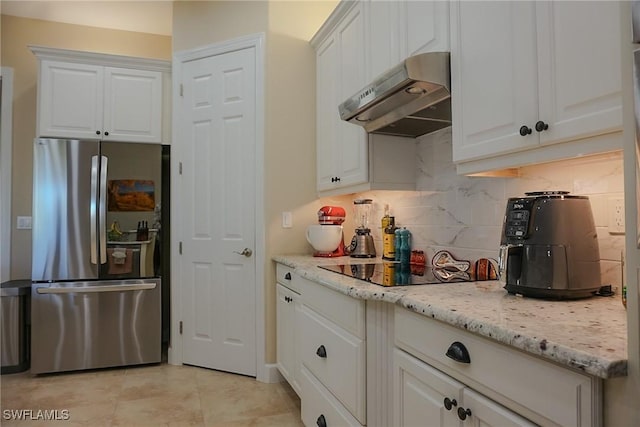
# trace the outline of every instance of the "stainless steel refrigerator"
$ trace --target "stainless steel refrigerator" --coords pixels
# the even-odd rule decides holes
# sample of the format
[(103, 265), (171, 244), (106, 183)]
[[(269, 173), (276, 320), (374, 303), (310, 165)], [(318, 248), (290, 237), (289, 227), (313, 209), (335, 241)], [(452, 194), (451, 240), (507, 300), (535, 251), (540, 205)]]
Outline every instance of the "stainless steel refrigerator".
[(161, 358), (161, 281), (159, 275), (160, 226), (162, 145), (79, 140), (37, 139), (34, 145), (32, 289), (31, 300), (31, 372), (35, 374), (159, 362)]

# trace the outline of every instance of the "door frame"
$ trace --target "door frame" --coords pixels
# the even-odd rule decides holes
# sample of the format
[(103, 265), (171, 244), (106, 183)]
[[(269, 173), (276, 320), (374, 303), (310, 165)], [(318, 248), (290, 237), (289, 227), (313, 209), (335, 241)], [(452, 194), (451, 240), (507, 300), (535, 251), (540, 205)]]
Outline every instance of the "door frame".
[(8, 67), (0, 67), (0, 75), (2, 79), (1, 100), (0, 98), (1, 106), (0, 110), (2, 126), (0, 128), (0, 281), (4, 282), (11, 279), (11, 258), (12, 192), (12, 119), (13, 93), (13, 69)]
[[(173, 121), (172, 129), (171, 184), (172, 188), (179, 188), (180, 150), (180, 130), (184, 123), (180, 106), (180, 89), (183, 78), (182, 71), (182, 64), (192, 61), (244, 49), (253, 48), (255, 56), (255, 80), (256, 93), (255, 118), (256, 122), (255, 157), (255, 205), (256, 209), (255, 222), (255, 257), (256, 357), (256, 380), (263, 382), (276, 382), (280, 380), (279, 374), (275, 365), (266, 363), (265, 330), (265, 269), (264, 174), (265, 108), (264, 103), (265, 33), (256, 33), (222, 42), (183, 51), (174, 52), (172, 63)], [(180, 332), (180, 322), (182, 318), (181, 267), (181, 256), (179, 252), (179, 243), (183, 238), (174, 225), (171, 230), (171, 326), (168, 360), (170, 364), (179, 365), (183, 363), (182, 347), (183, 341)], [(180, 192), (173, 192), (171, 204), (172, 224), (181, 224), (181, 214), (182, 198)]]

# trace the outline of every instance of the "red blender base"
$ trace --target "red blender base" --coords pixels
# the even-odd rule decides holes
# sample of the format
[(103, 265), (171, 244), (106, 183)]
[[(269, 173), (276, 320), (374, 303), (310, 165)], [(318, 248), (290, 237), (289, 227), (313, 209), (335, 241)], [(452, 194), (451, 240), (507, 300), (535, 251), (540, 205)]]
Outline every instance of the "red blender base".
[(346, 256), (345, 246), (344, 243), (344, 239), (342, 239), (338, 247), (335, 251), (331, 252), (323, 252), (315, 251), (313, 254), (314, 257), (339, 257)]

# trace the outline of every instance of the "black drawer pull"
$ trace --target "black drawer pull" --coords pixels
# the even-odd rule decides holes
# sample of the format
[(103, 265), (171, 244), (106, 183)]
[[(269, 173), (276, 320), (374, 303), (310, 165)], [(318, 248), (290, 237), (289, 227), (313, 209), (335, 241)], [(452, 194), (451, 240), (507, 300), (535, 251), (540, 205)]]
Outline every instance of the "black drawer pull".
[(291, 280), (291, 275), (288, 271), (284, 277), (286, 280)]
[(458, 362), (463, 363), (470, 363), (470, 356), (468, 351), (464, 345), (457, 341), (452, 343), (445, 354), (448, 357)]
[(320, 357), (321, 358), (326, 358), (327, 356), (326, 347), (325, 349), (324, 344), (317, 348), (316, 355)]
[(325, 418), (322, 414), (317, 418), (316, 423), (318, 427), (327, 427), (326, 419)]
[(447, 397), (445, 397), (444, 400), (444, 405), (446, 409), (448, 411), (457, 406), (457, 402), (456, 399), (450, 399)]
[(472, 414), (471, 410), (467, 408), (466, 411), (464, 408), (460, 407), (457, 411), (458, 415), (458, 418), (463, 421), (468, 417), (470, 417), (473, 415)]

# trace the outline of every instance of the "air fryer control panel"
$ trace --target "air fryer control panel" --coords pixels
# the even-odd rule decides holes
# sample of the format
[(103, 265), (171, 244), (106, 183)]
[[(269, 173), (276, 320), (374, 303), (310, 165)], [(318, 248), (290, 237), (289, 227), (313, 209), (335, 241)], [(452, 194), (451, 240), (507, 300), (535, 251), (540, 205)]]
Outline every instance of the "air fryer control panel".
[(527, 238), (531, 213), (534, 201), (534, 198), (513, 198), (508, 200), (503, 231), (505, 238), (511, 241), (518, 241)]

